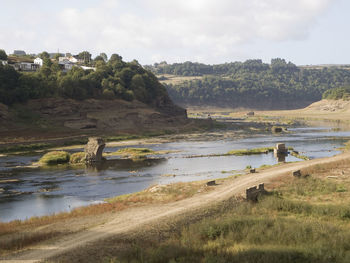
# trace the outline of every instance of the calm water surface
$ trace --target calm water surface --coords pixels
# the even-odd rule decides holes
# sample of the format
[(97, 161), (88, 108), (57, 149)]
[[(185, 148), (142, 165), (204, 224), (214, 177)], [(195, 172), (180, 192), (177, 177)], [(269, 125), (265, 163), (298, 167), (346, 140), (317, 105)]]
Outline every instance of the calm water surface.
[[(43, 168), (37, 169), (31, 169), (19, 168), (38, 160), (41, 156), (18, 156), (0, 157), (0, 221), (4, 222), (17, 219), (25, 219), (30, 217), (50, 214), (63, 211), (68, 211), (75, 207), (101, 202), (106, 198), (139, 191), (155, 184), (167, 184), (177, 182), (186, 182), (199, 180), (221, 178), (236, 174), (242, 173), (246, 166), (259, 167), (264, 164), (272, 165), (278, 163), (272, 153), (258, 155), (186, 158), (192, 155), (204, 155), (225, 153), (231, 150), (274, 146), (277, 142), (282, 142), (310, 158), (316, 158), (332, 156), (340, 152), (336, 149), (342, 146), (344, 142), (350, 139), (350, 131), (333, 131), (328, 128), (306, 128), (290, 129), (290, 133), (278, 135), (256, 135), (252, 137), (240, 139), (233, 138), (218, 139), (211, 141), (181, 141), (144, 146), (140, 145), (127, 147), (146, 147), (155, 150), (170, 150), (175, 152), (153, 159), (134, 162), (130, 160), (110, 159), (107, 164), (102, 167), (94, 168), (74, 169), (65, 167), (52, 169)], [(287, 162), (302, 161), (289, 155), (286, 159)], [(105, 148), (105, 151), (115, 151), (122, 147)], [(174, 176), (161, 176), (165, 174), (170, 174)]]

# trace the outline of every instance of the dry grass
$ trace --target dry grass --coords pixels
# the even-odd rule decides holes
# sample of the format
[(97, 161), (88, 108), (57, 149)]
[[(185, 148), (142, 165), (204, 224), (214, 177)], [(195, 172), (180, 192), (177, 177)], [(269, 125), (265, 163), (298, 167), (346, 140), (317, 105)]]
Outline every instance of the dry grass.
[(157, 77), (161, 77), (163, 76), (167, 79), (159, 81), (163, 84), (173, 84), (173, 85), (181, 83), (186, 81), (190, 81), (198, 79), (202, 79), (202, 76), (182, 76), (166, 74), (163, 74)]
[(167, 185), (157, 185), (140, 192), (116, 197), (108, 199), (106, 203), (96, 204), (75, 209), (70, 212), (64, 212), (49, 216), (35, 217), (23, 221), (17, 220), (6, 223), (0, 223), (0, 255), (24, 248), (35, 243), (55, 237), (70, 234), (69, 227), (63, 231), (57, 231), (54, 226), (45, 230), (41, 230), (43, 227), (56, 224), (66, 220), (79, 219), (79, 221), (86, 217), (93, 216), (100, 216), (105, 213), (120, 211), (132, 207), (148, 204), (158, 204), (178, 201), (192, 196), (200, 192), (210, 191), (212, 188), (206, 186), (204, 182), (194, 182), (192, 183), (179, 183)]
[(241, 202), (231, 209), (226, 209), (192, 224), (185, 224), (177, 231), (172, 231), (162, 241), (158, 238), (148, 238), (148, 242), (137, 240), (116, 259), (112, 258), (110, 262), (238, 262), (249, 262), (268, 263), (281, 262), (326, 263), (331, 262), (348, 263), (350, 259), (349, 247), (350, 235), (349, 227), (350, 221), (350, 195), (348, 191), (350, 187), (350, 168), (346, 161), (341, 161), (330, 164), (318, 165), (302, 170), (303, 175), (309, 174), (311, 176), (300, 178), (295, 178), (286, 175), (275, 180), (266, 186), (270, 194), (261, 198), (258, 203)]
[(139, 158), (144, 158), (150, 155), (157, 155), (168, 154), (174, 151), (155, 151), (151, 149), (147, 148), (122, 148), (115, 152), (109, 153), (104, 154), (104, 156), (121, 156), (124, 158), (136, 159)]

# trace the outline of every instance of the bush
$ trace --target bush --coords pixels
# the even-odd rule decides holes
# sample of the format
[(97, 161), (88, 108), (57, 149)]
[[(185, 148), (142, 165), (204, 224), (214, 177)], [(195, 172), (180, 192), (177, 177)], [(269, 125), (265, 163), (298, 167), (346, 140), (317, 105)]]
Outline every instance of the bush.
[(84, 163), (85, 161), (86, 154), (83, 152), (76, 152), (78, 153), (73, 153), (70, 157), (70, 163), (75, 164)]
[(70, 154), (64, 151), (52, 151), (54, 152), (49, 152), (44, 155), (39, 161), (39, 162), (43, 164), (52, 165), (59, 164), (68, 163), (70, 159)]

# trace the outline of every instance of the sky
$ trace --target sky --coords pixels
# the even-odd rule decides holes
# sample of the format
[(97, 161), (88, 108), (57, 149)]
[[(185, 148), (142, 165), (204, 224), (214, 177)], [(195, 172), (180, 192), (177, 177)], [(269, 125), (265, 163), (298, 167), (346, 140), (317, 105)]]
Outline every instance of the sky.
[(76, 54), (87, 49), (95, 56), (104, 51), (108, 56), (114, 53), (121, 55), (126, 61), (137, 60), (142, 64), (152, 64), (156, 62), (166, 61), (169, 63), (191, 61), (209, 64), (214, 64), (251, 59), (261, 59), (268, 63), (272, 58), (281, 57), (298, 65), (333, 64), (350, 64), (350, 36), (348, 32), (350, 4), (350, 0), (59, 0), (1, 0), (2, 18), (0, 24), (0, 49), (4, 49), (9, 54), (16, 50), (24, 50), (28, 53), (39, 53), (44, 51)]

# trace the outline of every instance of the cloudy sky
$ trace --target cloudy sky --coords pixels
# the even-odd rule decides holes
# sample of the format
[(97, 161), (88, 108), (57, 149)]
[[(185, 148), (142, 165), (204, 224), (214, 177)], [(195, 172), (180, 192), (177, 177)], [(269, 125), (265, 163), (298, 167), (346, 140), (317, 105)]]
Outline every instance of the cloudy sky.
[(69, 52), (74, 54), (87, 49), (94, 55), (104, 52), (108, 55), (118, 53), (127, 61), (136, 59), (144, 65), (165, 60), (169, 62), (196, 61), (210, 64), (244, 60), (254, 58), (260, 58), (267, 62), (272, 58), (281, 57), (300, 65), (311, 64), (342, 63), (350, 63), (350, 40), (348, 28), (350, 24), (350, 0), (344, 0), (59, 0), (1, 0), (0, 47), (11, 53), (16, 49), (21, 49), (29, 53), (37, 53), (45, 50), (49, 52)]

